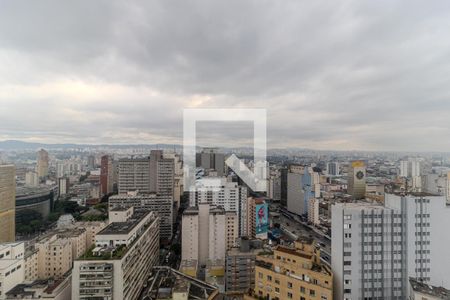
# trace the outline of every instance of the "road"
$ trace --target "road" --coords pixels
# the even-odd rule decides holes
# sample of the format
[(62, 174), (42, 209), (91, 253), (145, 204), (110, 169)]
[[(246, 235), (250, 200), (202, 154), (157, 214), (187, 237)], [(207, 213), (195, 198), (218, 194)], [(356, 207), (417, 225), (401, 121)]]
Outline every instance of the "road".
[(321, 249), (321, 256), (324, 262), (329, 264), (331, 261), (331, 243), (330, 239), (326, 237), (323, 233), (318, 230), (314, 230), (305, 224), (294, 218), (287, 217), (282, 213), (280, 213), (278, 218), (274, 218), (273, 221), (275, 223), (279, 223), (282, 229), (286, 229), (297, 236), (311, 236), (319, 245)]

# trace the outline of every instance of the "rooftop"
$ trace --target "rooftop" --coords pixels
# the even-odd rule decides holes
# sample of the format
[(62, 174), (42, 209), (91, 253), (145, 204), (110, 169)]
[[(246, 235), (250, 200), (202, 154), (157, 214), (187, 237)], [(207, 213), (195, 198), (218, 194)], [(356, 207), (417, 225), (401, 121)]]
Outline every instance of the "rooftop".
[(149, 213), (149, 211), (143, 210), (138, 210), (133, 213), (133, 215), (125, 222), (115, 222), (110, 224), (105, 228), (96, 235), (106, 235), (123, 234), (127, 234), (131, 232)]
[(446, 289), (442, 287), (438, 287), (432, 286), (417, 280), (413, 278), (410, 278), (409, 281), (411, 286), (414, 291), (436, 297), (440, 299), (450, 299), (450, 290)]

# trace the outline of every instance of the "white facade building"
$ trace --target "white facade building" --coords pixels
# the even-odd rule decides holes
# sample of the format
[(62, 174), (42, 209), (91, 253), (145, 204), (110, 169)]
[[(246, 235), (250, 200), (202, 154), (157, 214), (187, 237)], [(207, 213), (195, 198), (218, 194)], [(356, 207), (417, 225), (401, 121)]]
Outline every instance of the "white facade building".
[(114, 300), (129, 299), (137, 299), (151, 272), (152, 267), (159, 263), (159, 219), (153, 212), (145, 211), (135, 211), (131, 208), (127, 210), (117, 211), (117, 215), (110, 217), (120, 222), (113, 222), (96, 235), (95, 248), (89, 253), (74, 262), (72, 273), (72, 299), (110, 299)]
[(18, 284), (20, 284), (24, 281), (25, 267), (24, 256), (25, 252), (24, 243), (20, 242), (21, 243), (8, 243), (0, 244), (0, 300), (6, 299), (6, 292), (7, 292)]
[(227, 249), (231, 249), (235, 244), (237, 237), (237, 222), (234, 212), (226, 212), (223, 208), (203, 203), (196, 207), (191, 207), (185, 210), (182, 220), (182, 260), (187, 261), (195, 260), (200, 265), (204, 265), (211, 261), (224, 261)]
[(450, 257), (447, 252), (449, 245), (445, 233), (446, 228), (450, 228), (450, 208), (446, 204), (445, 196), (433, 196), (422, 193), (417, 193), (404, 196), (386, 194), (385, 205), (374, 205), (367, 203), (359, 203), (335, 204), (332, 208), (332, 266), (335, 277), (335, 299), (355, 299), (374, 298), (378, 297), (382, 299), (407, 299), (409, 291), (408, 286), (408, 278), (413, 278), (435, 286), (450, 287)]
[(206, 177), (208, 180), (220, 182), (218, 188), (214, 185), (209, 185), (206, 182), (203, 186), (198, 186), (196, 191), (190, 191), (190, 206), (194, 207), (205, 203), (222, 207), (228, 212), (235, 212), (239, 221), (239, 235), (241, 236), (246, 235), (247, 223), (246, 201), (248, 192), (246, 187), (242, 186), (235, 182), (228, 181), (226, 177)]

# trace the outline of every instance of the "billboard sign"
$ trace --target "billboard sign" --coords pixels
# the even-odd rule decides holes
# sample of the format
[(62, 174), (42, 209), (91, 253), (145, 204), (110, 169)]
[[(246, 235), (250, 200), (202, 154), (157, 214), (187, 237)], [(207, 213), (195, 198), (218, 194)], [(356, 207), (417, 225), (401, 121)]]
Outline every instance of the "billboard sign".
[(263, 204), (258, 204), (254, 207), (256, 207), (256, 237), (259, 238), (267, 238), (267, 235), (269, 227), (269, 220), (268, 207), (267, 203), (261, 203)]

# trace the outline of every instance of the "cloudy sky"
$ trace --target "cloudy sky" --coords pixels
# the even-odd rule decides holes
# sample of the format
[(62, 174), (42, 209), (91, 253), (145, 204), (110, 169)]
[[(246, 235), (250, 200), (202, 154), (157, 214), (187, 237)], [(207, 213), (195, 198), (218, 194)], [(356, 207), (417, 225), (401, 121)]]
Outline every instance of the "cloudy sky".
[[(273, 1), (174, 1), (170, 0), (152, 1), (37, 1), (5, 0), (0, 2), (0, 140), (13, 139), (44, 142), (111, 143), (182, 143), (182, 113), (184, 108), (267, 108), (269, 147), (304, 147), (320, 149), (332, 149), (450, 151), (450, 1)], [(248, 131), (243, 130), (241, 139), (236, 125), (232, 142), (243, 143), (249, 140)], [(220, 125), (203, 126), (205, 135), (220, 136)]]

